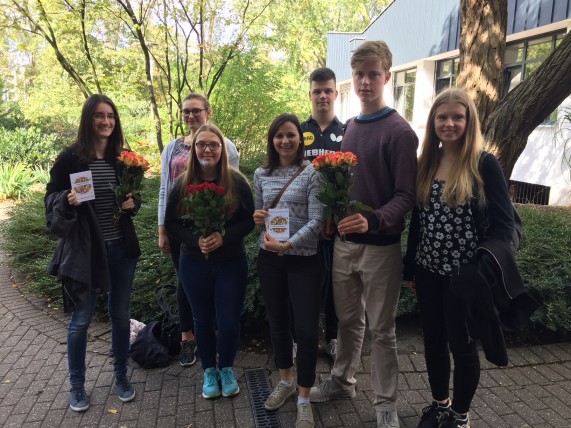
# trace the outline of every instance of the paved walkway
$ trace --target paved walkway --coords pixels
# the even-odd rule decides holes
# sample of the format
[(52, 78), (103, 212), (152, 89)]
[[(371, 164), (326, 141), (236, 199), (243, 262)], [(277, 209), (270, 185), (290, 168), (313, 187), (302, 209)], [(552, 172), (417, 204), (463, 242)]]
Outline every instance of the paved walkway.
[[(38, 427), (81, 426), (114, 427), (191, 427), (196, 428), (255, 427), (244, 377), (244, 369), (262, 367), (270, 373), (273, 366), (271, 357), (266, 354), (240, 351), (236, 363), (236, 371), (242, 392), (235, 398), (210, 401), (201, 398), (201, 371), (198, 364), (186, 369), (176, 363), (166, 369), (150, 370), (131, 368), (129, 374), (138, 394), (133, 402), (123, 404), (114, 393), (112, 361), (106, 354), (110, 347), (109, 324), (94, 322), (88, 347), (88, 369), (86, 389), (91, 396), (91, 407), (84, 413), (72, 412), (68, 406), (68, 387), (66, 352), (66, 333), (67, 319), (60, 308), (47, 308), (44, 301), (23, 291), (18, 280), (12, 277), (7, 267), (4, 255), (0, 253), (0, 427)], [(472, 427), (571, 427), (571, 343), (509, 349), (511, 365), (506, 369), (499, 369), (482, 359), (483, 369), (479, 388), (472, 409)], [(398, 407), (402, 427), (416, 427), (420, 411), (430, 399), (424, 362), (418, 335), (399, 337), (399, 354), (401, 373)], [(371, 406), (372, 392), (367, 373), (370, 367), (369, 348), (366, 344), (358, 377), (358, 393), (356, 399), (314, 405), (316, 427), (374, 427), (375, 416)], [(284, 427), (294, 427), (295, 405), (292, 398), (279, 412)], [(321, 377), (329, 371), (329, 362), (321, 357), (317, 365)], [(274, 385), (277, 377), (275, 371), (270, 377)]]

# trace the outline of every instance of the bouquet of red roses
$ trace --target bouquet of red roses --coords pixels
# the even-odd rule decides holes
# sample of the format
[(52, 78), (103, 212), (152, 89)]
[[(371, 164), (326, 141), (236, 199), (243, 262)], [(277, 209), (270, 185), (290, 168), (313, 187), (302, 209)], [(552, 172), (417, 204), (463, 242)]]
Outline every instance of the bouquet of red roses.
[[(349, 193), (352, 183), (351, 170), (357, 163), (357, 159), (356, 155), (350, 152), (336, 152), (318, 156), (313, 161), (313, 167), (321, 174), (324, 179), (324, 183), (318, 196), (317, 199), (325, 205), (324, 212), (325, 217), (331, 217), (336, 225), (349, 213), (354, 214), (360, 211), (365, 211), (372, 212), (372, 208), (358, 201), (350, 200)], [(344, 241), (344, 235), (340, 238)]]
[[(204, 182), (198, 185), (190, 185), (187, 187), (188, 195), (183, 201), (185, 205), (190, 208), (189, 213), (181, 218), (192, 220), (192, 229), (206, 237), (218, 231), (224, 237), (224, 224), (226, 220), (226, 210), (228, 202), (224, 197), (225, 188), (209, 182)], [(208, 253), (204, 255), (208, 260)]]
[(134, 200), (141, 201), (142, 180), (144, 176), (144, 172), (148, 170), (150, 166), (148, 162), (140, 155), (138, 155), (131, 151), (123, 150), (117, 160), (123, 164), (123, 171), (119, 181), (119, 185), (112, 186), (115, 193), (117, 206), (114, 213), (113, 222), (117, 224), (120, 217), (124, 212), (120, 207), (125, 200), (126, 196), (129, 192)]

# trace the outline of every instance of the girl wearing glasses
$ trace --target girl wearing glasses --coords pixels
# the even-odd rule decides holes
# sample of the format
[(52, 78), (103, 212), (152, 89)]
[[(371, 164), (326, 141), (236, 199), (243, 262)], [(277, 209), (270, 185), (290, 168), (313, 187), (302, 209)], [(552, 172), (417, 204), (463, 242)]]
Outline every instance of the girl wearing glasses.
[[(186, 295), (193, 309), (195, 334), (204, 375), (203, 398), (215, 398), (221, 395), (228, 397), (236, 395), (240, 390), (232, 369), (240, 338), (240, 322), (247, 281), (247, 264), (243, 239), (254, 227), (253, 219), (254, 203), (250, 186), (242, 174), (229, 166), (226, 146), (221, 131), (213, 125), (207, 124), (199, 128), (194, 134), (190, 150), (190, 158), (186, 171), (175, 182), (168, 198), (165, 216), (165, 225), (169, 238), (181, 242), (179, 269), (179, 277)], [(182, 217), (189, 213), (184, 201), (188, 194), (187, 186), (209, 181), (224, 188), (224, 197), (228, 202), (223, 236), (217, 231), (209, 236), (202, 236), (189, 228)]]
[[(175, 179), (185, 171), (189, 160), (191, 143), (197, 130), (208, 122), (212, 115), (212, 110), (209, 102), (204, 96), (196, 93), (192, 93), (183, 100), (181, 112), (183, 119), (190, 132), (188, 136), (172, 140), (164, 149), (161, 156), (162, 166), (158, 210), (158, 223), (159, 245), (160, 251), (166, 254), (170, 254), (178, 276), (178, 265), (180, 254), (180, 243), (174, 240), (169, 240), (164, 225), (165, 210), (168, 196)], [(181, 342), (180, 365), (185, 366), (191, 366), (196, 360), (196, 344), (193, 332), (193, 322), (192, 311), (179, 280), (177, 291), (177, 301), (180, 318)], [(234, 144), (226, 138), (225, 143), (229, 159), (230, 166), (239, 169), (239, 155)]]
[[(84, 103), (76, 143), (61, 152), (50, 171), (50, 181), (47, 185), (45, 201), (48, 227), (58, 238), (58, 245), (50, 266), (50, 273), (61, 279), (64, 301), (64, 312), (72, 312), (67, 335), (67, 349), (71, 388), (69, 401), (71, 409), (78, 412), (88, 410), (89, 400), (85, 390), (87, 332), (92, 319), (99, 293), (108, 292), (108, 306), (112, 329), (112, 345), (116, 387), (119, 399), (125, 403), (135, 398), (135, 391), (127, 377), (127, 366), (130, 331), (129, 303), (137, 259), (141, 252), (132, 219), (139, 205), (129, 196), (122, 202), (121, 209), (127, 212), (121, 215), (117, 224), (113, 220), (116, 201), (114, 192), (110, 184), (118, 184), (120, 169), (117, 159), (125, 143), (118, 112), (113, 102), (106, 96), (97, 94), (89, 97)], [(70, 174), (91, 170), (95, 195), (95, 200), (81, 202), (75, 190), (71, 190)]]

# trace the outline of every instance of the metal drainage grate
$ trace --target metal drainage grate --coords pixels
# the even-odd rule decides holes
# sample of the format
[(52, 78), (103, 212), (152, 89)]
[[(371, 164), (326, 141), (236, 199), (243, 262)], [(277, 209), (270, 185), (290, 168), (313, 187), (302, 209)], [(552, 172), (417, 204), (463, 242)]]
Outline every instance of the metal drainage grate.
[(268, 377), (266, 372), (263, 368), (245, 369), (245, 375), (251, 403), (256, 428), (281, 428), (282, 426), (281, 422), (278, 416), (277, 412), (270, 412), (265, 409), (264, 404), (271, 391)]

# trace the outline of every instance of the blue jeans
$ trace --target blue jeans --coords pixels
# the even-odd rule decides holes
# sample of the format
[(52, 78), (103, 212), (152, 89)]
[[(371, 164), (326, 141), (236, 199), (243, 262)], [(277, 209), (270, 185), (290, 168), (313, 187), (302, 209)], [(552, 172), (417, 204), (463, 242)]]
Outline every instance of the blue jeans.
[[(179, 269), (180, 278), (193, 310), (194, 322), (194, 331), (203, 369), (217, 366), (216, 361), (217, 350), (219, 355), (218, 368), (233, 367), (234, 361), (240, 341), (240, 320), (242, 312), (247, 282), (247, 262), (245, 256), (223, 261), (211, 261), (204, 259), (193, 259), (182, 253), (180, 260)], [(214, 334), (216, 326), (218, 330), (218, 335)]]
[[(114, 357), (115, 376), (118, 378), (126, 375), (127, 369), (130, 329), (130, 317), (129, 308), (130, 298), (137, 259), (126, 259), (123, 240), (106, 241), (107, 257), (110, 274), (110, 291), (108, 295), (108, 306), (112, 329), (112, 345)], [(93, 317), (98, 294), (92, 294), (90, 302), (86, 306), (72, 312), (67, 335), (68, 361), (70, 376), (70, 382), (72, 387), (84, 385), (86, 368), (85, 364), (87, 344), (87, 332)], [(96, 265), (91, 268), (96, 269)]]

